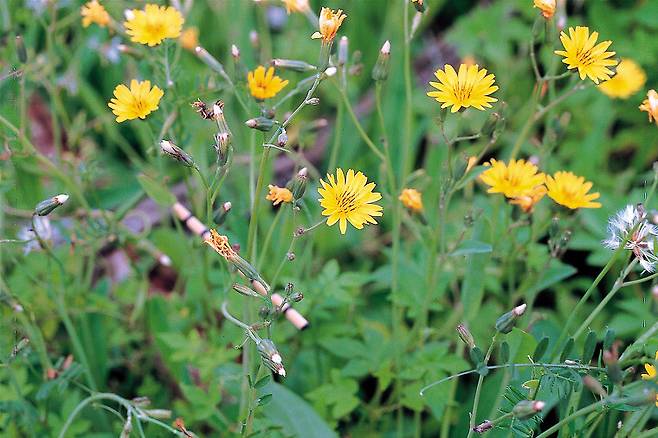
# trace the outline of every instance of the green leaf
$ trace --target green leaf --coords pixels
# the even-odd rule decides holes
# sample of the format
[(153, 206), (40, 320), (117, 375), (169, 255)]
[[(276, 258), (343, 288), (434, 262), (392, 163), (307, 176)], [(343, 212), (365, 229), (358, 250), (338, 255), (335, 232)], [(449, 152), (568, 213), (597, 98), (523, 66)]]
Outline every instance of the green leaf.
[(269, 383), (271, 378), (270, 375), (267, 375), (263, 377), (256, 382), (253, 387), (257, 389), (263, 388), (263, 387)]
[(338, 438), (337, 434), (331, 430), (324, 420), (317, 414), (309, 404), (297, 395), (283, 386), (275, 382), (271, 382), (263, 388), (263, 393), (270, 393), (273, 397), (267, 409), (263, 410), (263, 414), (272, 422), (283, 427), (292, 436), (311, 438)]
[(260, 406), (264, 406), (270, 403), (272, 399), (272, 394), (270, 393), (266, 394), (265, 394), (257, 399), (257, 405)]
[(559, 265), (548, 268), (545, 273), (541, 276), (539, 281), (532, 287), (528, 291), (528, 293), (534, 295), (571, 276), (577, 272), (575, 268), (569, 265), (561, 264)]
[(543, 357), (546, 351), (549, 344), (549, 337), (544, 336), (542, 339), (537, 345), (534, 352), (532, 356), (533, 361), (540, 361)]
[(171, 207), (176, 201), (176, 197), (160, 183), (144, 174), (140, 174), (137, 178), (142, 187), (149, 197), (153, 199), (158, 204), (165, 207)]
[(597, 342), (597, 336), (594, 331), (590, 331), (587, 336), (584, 344), (582, 358), (582, 362), (587, 365), (592, 360), (596, 346)]
[(465, 240), (449, 255), (454, 256), (460, 256), (472, 254), (480, 254), (492, 252), (492, 245), (487, 243), (475, 240)]

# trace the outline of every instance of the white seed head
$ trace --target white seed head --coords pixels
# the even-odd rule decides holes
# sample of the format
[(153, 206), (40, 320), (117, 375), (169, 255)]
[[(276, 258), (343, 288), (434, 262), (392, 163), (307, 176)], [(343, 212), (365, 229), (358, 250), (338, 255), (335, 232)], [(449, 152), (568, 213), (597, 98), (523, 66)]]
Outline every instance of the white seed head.
[(515, 314), (513, 315), (519, 316), (523, 315), (526, 309), (527, 305), (525, 303), (523, 304), (518, 306), (513, 309), (512, 312)]
[(380, 52), (383, 55), (389, 55), (391, 51), (391, 45), (389, 40), (386, 40), (381, 49)]
[(56, 196), (55, 195), (54, 199), (57, 203), (61, 205), (65, 203), (69, 198), (69, 195), (65, 194), (60, 194)]

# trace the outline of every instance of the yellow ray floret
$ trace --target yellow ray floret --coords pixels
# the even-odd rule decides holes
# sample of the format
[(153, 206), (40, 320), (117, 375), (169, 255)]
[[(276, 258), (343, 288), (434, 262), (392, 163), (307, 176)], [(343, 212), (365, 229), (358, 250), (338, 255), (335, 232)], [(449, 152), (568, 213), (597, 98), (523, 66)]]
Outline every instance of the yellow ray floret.
[(439, 91), (429, 91), (427, 95), (442, 103), (441, 108), (446, 108), (451, 106), (451, 112), (456, 112), (463, 108), (473, 107), (484, 111), (485, 107), (491, 107), (491, 102), (497, 102), (496, 98), (489, 96), (492, 93), (498, 90), (498, 86), (494, 85), (495, 77), (493, 74), (487, 74), (487, 69), (479, 69), (477, 65), (471, 65), (461, 64), (457, 73), (451, 65), (445, 65), (443, 70), (439, 69), (434, 73), (439, 82), (430, 82), (430, 85)]
[(133, 10), (128, 13), (129, 17), (124, 23), (126, 34), (130, 36), (131, 41), (150, 46), (155, 46), (159, 44), (166, 38), (179, 38), (184, 21), (182, 14), (176, 9), (172, 7), (159, 6), (154, 4), (146, 4), (144, 10)]
[(543, 184), (545, 180), (545, 173), (538, 172), (538, 168), (533, 164), (522, 159), (516, 160), (512, 159), (508, 164), (492, 159), (489, 163), (485, 163), (489, 168), (480, 175), (481, 181), (490, 186), (487, 193), (501, 193), (510, 198), (516, 198), (531, 195), (536, 187)]
[(606, 41), (596, 44), (598, 37), (598, 32), (590, 32), (588, 27), (580, 26), (574, 28), (568, 28), (569, 36), (565, 32), (561, 32), (560, 38), (565, 50), (559, 50), (554, 53), (564, 57), (563, 61), (567, 66), (568, 69), (577, 69), (581, 80), (583, 80), (588, 76), (594, 83), (598, 84), (600, 80), (608, 80), (613, 73), (608, 67), (615, 66), (618, 62), (614, 59), (609, 59), (617, 52), (605, 52), (612, 43), (611, 41)]
[(288, 203), (292, 202), (293, 198), (293, 194), (290, 190), (286, 188), (282, 188), (275, 185), (268, 185), (269, 191), (267, 197), (266, 195), (266, 200), (272, 201), (275, 206), (281, 203)]
[(601, 197), (598, 192), (592, 193), (588, 193), (592, 187), (592, 183), (585, 180), (583, 177), (577, 176), (571, 172), (559, 171), (552, 176), (546, 176), (547, 195), (557, 203), (570, 209), (587, 208), (601, 208), (600, 202), (591, 202)]
[(248, 73), (248, 85), (251, 95), (258, 100), (262, 100), (276, 96), (288, 83), (288, 80), (283, 80), (278, 76), (274, 76), (274, 68), (270, 67), (266, 70), (264, 66), (259, 66), (253, 71)]
[(334, 11), (328, 8), (323, 7), (321, 10), (318, 21), (319, 31), (312, 34), (311, 38), (316, 39), (322, 39), (324, 43), (329, 43), (334, 39), (339, 28), (346, 17), (342, 10)]
[(104, 7), (96, 0), (92, 0), (83, 5), (80, 10), (82, 18), (82, 23), (85, 28), (89, 26), (93, 23), (97, 24), (101, 27), (106, 27), (110, 22), (110, 17), (108, 13)]
[(345, 234), (348, 220), (356, 229), (362, 229), (366, 223), (376, 224), (374, 217), (382, 216), (382, 206), (373, 203), (381, 199), (381, 194), (373, 191), (375, 183), (367, 181), (367, 177), (362, 173), (349, 169), (346, 176), (341, 168), (336, 170), (336, 175), (327, 175), (328, 182), (320, 180), (322, 187), (317, 189), (321, 196), (319, 200), (320, 204), (324, 209), (321, 214), (328, 217), (326, 223), (331, 226), (338, 222), (341, 234)]
[(148, 80), (140, 82), (133, 79), (130, 84), (130, 88), (122, 84), (118, 85), (114, 90), (114, 98), (111, 99), (108, 105), (116, 116), (116, 122), (121, 122), (138, 118), (145, 119), (148, 114), (158, 109), (158, 104), (164, 93), (161, 89), (156, 86), (151, 87), (151, 83)]

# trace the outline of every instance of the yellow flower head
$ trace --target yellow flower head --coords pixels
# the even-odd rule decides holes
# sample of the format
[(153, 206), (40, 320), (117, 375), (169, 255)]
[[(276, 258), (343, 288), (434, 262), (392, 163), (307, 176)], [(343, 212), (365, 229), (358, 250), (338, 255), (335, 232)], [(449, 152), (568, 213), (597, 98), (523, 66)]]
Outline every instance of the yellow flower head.
[(606, 52), (607, 48), (613, 43), (610, 41), (606, 41), (596, 44), (598, 37), (598, 32), (592, 32), (591, 36), (588, 27), (578, 26), (575, 28), (569, 27), (569, 37), (565, 32), (561, 32), (560, 38), (564, 47), (565, 51), (554, 51), (557, 55), (564, 56), (563, 63), (567, 64), (568, 69), (572, 69), (577, 68), (582, 81), (588, 76), (594, 83), (598, 84), (600, 80), (608, 80), (613, 73), (608, 67), (617, 65), (616, 59), (607, 59), (613, 56), (617, 52)]
[(80, 12), (82, 16), (82, 23), (85, 28), (89, 26), (93, 23), (95, 23), (102, 27), (106, 27), (110, 22), (110, 17), (108, 13), (104, 7), (96, 0), (93, 0), (88, 2), (82, 6)]
[(649, 122), (655, 121), (658, 126), (658, 93), (652, 89), (647, 92), (647, 99), (645, 99), (639, 107), (640, 111), (644, 111), (648, 112)]
[(172, 7), (159, 6), (155, 4), (146, 4), (144, 10), (132, 10), (128, 19), (123, 23), (127, 34), (131, 37), (131, 41), (150, 46), (155, 46), (159, 44), (166, 38), (179, 38), (184, 20), (182, 14), (176, 9)]
[(346, 17), (340, 9), (336, 11), (323, 7), (321, 10), (319, 18), (319, 32), (315, 32), (310, 38), (317, 39), (321, 38), (326, 43), (333, 41), (339, 28)]
[(626, 99), (641, 89), (644, 85), (646, 81), (646, 75), (642, 68), (631, 59), (622, 58), (616, 69), (615, 75), (610, 79), (601, 83), (598, 87), (603, 93), (613, 98), (617, 98)]
[(187, 50), (194, 51), (197, 46), (199, 45), (198, 40), (199, 30), (195, 27), (189, 27), (182, 31), (179, 38), (179, 41), (182, 47)]
[(551, 177), (550, 175), (546, 177), (547, 195), (557, 203), (571, 209), (586, 208), (601, 208), (600, 202), (591, 202), (601, 196), (598, 192), (592, 193), (588, 193), (592, 187), (592, 183), (587, 181), (582, 177), (577, 176), (571, 172), (562, 171), (558, 171)]
[(480, 175), (480, 179), (491, 187), (486, 191), (489, 193), (501, 193), (510, 198), (516, 198), (531, 195), (537, 186), (542, 185), (545, 180), (545, 174), (541, 173), (537, 173), (539, 169), (535, 165), (522, 159), (518, 160), (510, 160), (509, 164), (506, 164), (502, 161), (492, 160), (484, 165), (491, 167)]
[(280, 203), (289, 203), (293, 200), (293, 195), (291, 191), (286, 188), (282, 188), (275, 185), (268, 185), (269, 191), (268, 195), (266, 196), (266, 200), (273, 201), (273, 205), (277, 205)]
[(555, 12), (556, 6), (556, 0), (534, 0), (534, 7), (538, 8), (546, 19), (552, 18)]
[(341, 234), (345, 234), (348, 220), (356, 229), (362, 229), (364, 224), (368, 223), (377, 224), (373, 217), (382, 216), (382, 207), (373, 203), (381, 199), (381, 193), (371, 191), (376, 187), (374, 182), (367, 183), (367, 177), (362, 173), (349, 169), (346, 176), (341, 168), (336, 169), (336, 176), (327, 174), (328, 183), (321, 179), (319, 183), (323, 186), (317, 190), (321, 196), (319, 200), (320, 204), (324, 209), (321, 215), (328, 216), (326, 224), (331, 226), (338, 222)]
[(210, 229), (210, 237), (205, 239), (204, 242), (214, 249), (218, 253), (228, 261), (236, 257), (237, 253), (232, 248), (227, 237), (219, 234), (216, 230)]
[(310, 10), (309, 1), (307, 0), (282, 0), (285, 5), (288, 15), (292, 12), (298, 12), (302, 13), (306, 12)]
[(510, 200), (510, 204), (517, 205), (521, 208), (523, 212), (527, 213), (531, 213), (533, 210), (535, 205), (544, 197), (547, 192), (546, 186), (542, 185), (538, 185), (527, 195), (517, 197)]
[[(657, 375), (657, 371), (655, 366), (650, 364), (645, 364), (644, 366), (646, 371), (646, 375), (644, 372), (641, 376), (642, 380), (652, 380), (656, 379)], [(658, 351), (657, 350), (655, 354), (655, 358), (658, 362)]]
[(452, 113), (456, 112), (463, 107), (467, 108), (472, 106), (482, 111), (487, 107), (491, 107), (490, 102), (495, 102), (498, 100), (488, 95), (498, 90), (498, 86), (494, 85), (495, 76), (492, 74), (487, 75), (487, 69), (478, 69), (478, 65), (467, 66), (466, 64), (461, 64), (457, 73), (451, 65), (445, 65), (443, 70), (439, 69), (434, 73), (439, 82), (430, 82), (430, 85), (439, 91), (428, 91), (427, 95), (442, 103), (441, 108), (446, 108), (452, 106), (451, 111)]
[(401, 194), (398, 199), (401, 201), (404, 206), (413, 212), (417, 213), (423, 211), (422, 193), (415, 189), (410, 188), (406, 188), (402, 190)]
[(116, 116), (116, 121), (120, 123), (126, 120), (132, 120), (138, 118), (145, 119), (148, 114), (158, 109), (158, 104), (164, 93), (161, 89), (156, 86), (152, 88), (149, 80), (139, 82), (133, 79), (130, 84), (130, 88), (122, 84), (118, 85), (114, 90), (114, 98), (111, 99), (108, 105)]
[(288, 80), (283, 80), (279, 77), (274, 75), (274, 67), (269, 67), (266, 71), (264, 66), (259, 66), (253, 71), (248, 73), (248, 84), (251, 95), (258, 100), (262, 100), (273, 97), (283, 89), (288, 84)]

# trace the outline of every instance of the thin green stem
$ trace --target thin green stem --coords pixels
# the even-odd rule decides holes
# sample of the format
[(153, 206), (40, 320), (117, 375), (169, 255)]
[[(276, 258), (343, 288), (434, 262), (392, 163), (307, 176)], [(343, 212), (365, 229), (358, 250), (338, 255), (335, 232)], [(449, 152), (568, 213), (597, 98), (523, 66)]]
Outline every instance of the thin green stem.
[[(467, 438), (471, 437), (474, 431), (473, 430), (476, 424), (476, 418), (480, 400), (482, 387), (484, 379), (484, 375), (481, 374), (478, 379), (473, 404), (471, 411), (471, 415), (469, 423), (469, 430), (467, 436)], [(486, 367), (494, 348), (496, 344), (498, 333), (496, 333), (493, 337), (490, 345), (486, 352), (485, 357), (483, 363)]]
[(337, 88), (342, 98), (346, 108), (354, 124), (362, 139), (370, 149), (380, 160), (385, 161), (385, 156), (377, 147), (367, 134), (359, 121), (347, 96), (346, 92), (339, 87)]

